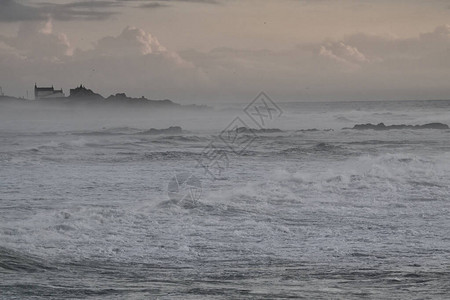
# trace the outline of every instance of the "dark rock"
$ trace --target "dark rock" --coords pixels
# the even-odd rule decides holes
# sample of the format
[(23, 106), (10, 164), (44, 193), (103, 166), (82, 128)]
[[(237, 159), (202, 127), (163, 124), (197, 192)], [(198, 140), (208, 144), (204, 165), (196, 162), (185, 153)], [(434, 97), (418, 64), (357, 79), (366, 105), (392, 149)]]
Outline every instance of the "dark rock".
[(163, 134), (182, 134), (182, 128), (178, 126), (171, 126), (171, 127), (164, 129), (158, 129), (152, 128), (146, 131), (139, 133), (142, 134), (154, 135)]
[(297, 132), (316, 132), (321, 131), (325, 132), (334, 131), (333, 129), (324, 129), (320, 130), (316, 128), (311, 128), (313, 129), (305, 129), (297, 130)]
[(235, 131), (239, 133), (245, 133), (249, 132), (260, 133), (278, 133), (283, 131), (277, 128), (271, 128), (253, 129), (246, 127), (239, 127), (234, 130)]
[(376, 125), (374, 124), (368, 123), (366, 124), (357, 124), (352, 128), (342, 128), (344, 129), (365, 130), (369, 129), (376, 130), (382, 130), (403, 129), (449, 129), (449, 126), (447, 124), (439, 123), (430, 123), (422, 125), (407, 125), (403, 124), (397, 125), (391, 125), (387, 126), (383, 123), (380, 123)]
[(165, 100), (151, 100), (144, 97), (136, 98), (129, 97), (124, 93), (117, 93), (117, 94), (109, 96), (110, 97), (106, 98), (106, 103), (125, 104), (132, 104), (151, 105), (155, 107), (176, 107), (180, 106), (179, 104), (175, 103), (172, 101), (167, 99)]
[(429, 124), (425, 124), (421, 126), (421, 128), (428, 129), (449, 129), (449, 126), (447, 124), (439, 123), (427, 123)]
[(81, 85), (80, 86), (73, 89), (70, 89), (70, 94), (68, 98), (72, 101), (102, 101), (105, 99), (101, 95), (96, 93), (89, 89)]

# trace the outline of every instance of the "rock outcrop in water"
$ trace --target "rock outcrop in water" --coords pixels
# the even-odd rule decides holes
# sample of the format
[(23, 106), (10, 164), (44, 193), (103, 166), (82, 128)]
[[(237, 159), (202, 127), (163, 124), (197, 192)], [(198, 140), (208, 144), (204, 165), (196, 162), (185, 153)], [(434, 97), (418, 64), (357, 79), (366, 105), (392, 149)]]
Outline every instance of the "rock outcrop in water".
[(257, 129), (253, 129), (246, 127), (239, 127), (234, 130), (235, 131), (239, 133), (247, 133), (253, 131), (251, 132), (258, 133), (277, 133), (282, 132), (282, 130), (277, 128), (267, 128)]
[(296, 131), (299, 132), (317, 132), (321, 131), (324, 132), (335, 131), (332, 129), (321, 129), (314, 128), (310, 129), (301, 129)]
[(386, 126), (384, 123), (374, 124), (368, 123), (366, 124), (357, 124), (352, 128), (342, 128), (344, 129), (365, 130), (371, 129), (374, 130), (382, 130), (403, 129), (449, 129), (449, 126), (447, 124), (439, 123), (429, 123), (422, 125), (407, 125), (403, 124), (397, 125), (390, 125)]
[(142, 134), (154, 135), (165, 134), (182, 134), (182, 128), (178, 126), (171, 126), (171, 127), (164, 129), (158, 129), (152, 128), (146, 131), (139, 133)]

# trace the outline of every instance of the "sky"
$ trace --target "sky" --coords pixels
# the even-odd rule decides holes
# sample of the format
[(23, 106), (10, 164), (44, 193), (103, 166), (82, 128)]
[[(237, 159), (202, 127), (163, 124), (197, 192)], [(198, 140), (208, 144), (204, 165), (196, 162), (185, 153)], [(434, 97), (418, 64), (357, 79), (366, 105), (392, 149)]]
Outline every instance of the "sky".
[(121, 92), (133, 97), (144, 96), (151, 99), (170, 99), (182, 103), (249, 102), (262, 90), (278, 101), (332, 101), (450, 99), (450, 2), (446, 0), (246, 0), (68, 0), (62, 1), (42, 0), (0, 0), (0, 84), (5, 94), (16, 96), (31, 96), (34, 85), (62, 88), (67, 93), (69, 89), (82, 84), (105, 96)]

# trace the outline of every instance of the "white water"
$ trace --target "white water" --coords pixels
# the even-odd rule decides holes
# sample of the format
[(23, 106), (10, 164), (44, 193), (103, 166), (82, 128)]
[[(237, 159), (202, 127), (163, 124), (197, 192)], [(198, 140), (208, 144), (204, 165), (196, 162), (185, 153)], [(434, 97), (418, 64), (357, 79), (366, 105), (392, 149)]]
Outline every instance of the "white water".
[[(79, 123), (75, 116), (66, 120), (47, 118), (19, 120), (5, 114), (0, 122), (0, 298), (27, 297), (118, 299), (236, 299), (313, 298), (317, 299), (402, 298), (447, 298), (450, 292), (450, 187), (450, 130), (423, 130), (357, 131), (340, 129), (359, 123), (420, 124), (431, 122), (450, 123), (450, 102), (419, 102), (283, 104), (284, 114), (268, 127), (284, 129), (279, 133), (257, 133), (257, 138), (241, 156), (228, 151), (229, 163), (220, 180), (213, 180), (196, 164), (203, 150), (236, 115), (245, 120), (245, 115), (238, 106), (207, 113), (186, 113), (170, 119), (164, 114), (147, 118), (142, 112), (134, 118), (102, 119), (87, 119)], [(198, 202), (188, 206), (170, 201), (166, 187), (173, 176), (183, 172), (192, 173), (202, 181), (203, 193)], [(176, 136), (138, 134), (151, 127), (162, 128), (177, 124), (190, 131)], [(313, 128), (335, 130), (302, 132), (296, 130)]]

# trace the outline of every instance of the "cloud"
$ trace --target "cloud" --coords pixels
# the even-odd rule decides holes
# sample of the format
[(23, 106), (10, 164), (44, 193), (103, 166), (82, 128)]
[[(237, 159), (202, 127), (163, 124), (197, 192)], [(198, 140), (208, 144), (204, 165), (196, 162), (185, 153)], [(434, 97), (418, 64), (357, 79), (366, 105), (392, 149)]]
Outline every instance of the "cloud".
[[(64, 33), (56, 33), (49, 22), (40, 27), (33, 26), (27, 22), (22, 24), (17, 36), (9, 37), (0, 37), (0, 70), (13, 70), (13, 72), (0, 72), (0, 82), (9, 86), (9, 90), (14, 90), (11, 86), (24, 89), (37, 82), (41, 84), (60, 86), (67, 88), (72, 87), (80, 82), (106, 95), (122, 91), (132, 96), (139, 97), (143, 95), (155, 98), (170, 98), (179, 99), (185, 91), (192, 89), (203, 80), (201, 71), (190, 63), (184, 60), (175, 52), (169, 50), (158, 42), (157, 38), (141, 29), (133, 27), (126, 27), (118, 36), (109, 36), (99, 39), (90, 50), (73, 49)], [(21, 53), (20, 58), (13, 53)]]
[(49, 3), (41, 4), (37, 7), (46, 12), (50, 16), (55, 19), (63, 21), (70, 20), (83, 20), (92, 21), (103, 20), (108, 18), (118, 13), (110, 10), (113, 8), (122, 6), (119, 2), (111, 1), (78, 1), (65, 4), (57, 4)]
[(212, 4), (218, 4), (224, 1), (214, 0), (157, 0), (155, 1), (168, 2), (184, 2), (195, 3)]
[(145, 3), (138, 6), (138, 8), (152, 9), (157, 8), (167, 7), (170, 6), (166, 4), (162, 4), (158, 2), (152, 2), (150, 3)]
[(145, 2), (135, 7), (139, 8), (152, 9), (158, 8), (171, 7), (172, 5), (168, 3), (176, 4), (174, 3), (182, 3), (213, 4), (221, 4), (225, 1), (223, 0), (118, 0), (116, 1), (132, 3), (137, 2)]
[(222, 85), (237, 93), (250, 95), (250, 91), (261, 90), (272, 91), (286, 99), (358, 100), (383, 99), (450, 98), (450, 88), (447, 83), (450, 79), (450, 26), (443, 25), (430, 32), (420, 34), (414, 38), (398, 38), (390, 36), (378, 36), (362, 33), (347, 36), (340, 40), (300, 45), (294, 49), (282, 51), (261, 50), (257, 51), (220, 48), (204, 53), (193, 50), (180, 52), (181, 57), (192, 62), (210, 76), (210, 80), (216, 84), (218, 90)]
[(61, 60), (63, 57), (71, 55), (73, 50), (66, 35), (64, 34), (53, 34), (53, 28), (52, 21), (50, 20), (46, 22), (42, 28), (38, 28), (33, 24), (26, 22), (21, 24), (16, 37), (0, 37), (0, 41), (1, 41), (13, 49), (24, 58), (29, 59)]
[(361, 33), (348, 36), (343, 39), (344, 42), (357, 48), (362, 52), (373, 57), (378, 57), (383, 59), (399, 57), (419, 58), (431, 52), (439, 51), (450, 47), (450, 25), (442, 25), (437, 27), (433, 31), (419, 34), (417, 37), (403, 39), (394, 37), (387, 37), (371, 35)]
[(63, 4), (57, 3), (38, 3), (34, 5), (21, 3), (16, 0), (2, 0), (0, 3), (0, 22), (34, 21), (41, 21), (50, 18), (63, 21), (74, 20), (103, 20), (117, 13), (109, 10), (112, 8), (121, 6), (120, 2), (112, 1), (77, 1)]
[(175, 52), (162, 45), (155, 36), (140, 28), (127, 27), (116, 35), (102, 37), (88, 50), (75, 49), (63, 33), (56, 32), (50, 21), (40, 27), (23, 23), (16, 37), (0, 37), (0, 69), (5, 71), (0, 73), (1, 85), (9, 85), (8, 91), (32, 85), (35, 81), (68, 88), (81, 82), (106, 95), (121, 91), (137, 97), (142, 95), (152, 98), (171, 98), (178, 101), (189, 101), (213, 99), (250, 99), (262, 89), (280, 100), (374, 100), (379, 99), (450, 98), (450, 26), (444, 25), (411, 38), (399, 38), (391, 36), (378, 36), (362, 33), (350, 35), (338, 40), (329, 40), (319, 43), (301, 44), (294, 48), (281, 51), (265, 50), (247, 50), (228, 48), (219, 48), (206, 52), (191, 50)]
[(329, 43), (320, 47), (319, 54), (330, 58), (340, 62), (352, 64), (357, 64), (367, 62), (370, 60), (355, 47), (347, 45), (343, 42), (336, 42), (334, 43)]
[(40, 21), (43, 21), (49, 18), (60, 21), (80, 20), (91, 21), (105, 20), (121, 12), (121, 10), (113, 10), (117, 8), (122, 8), (132, 3), (142, 3), (135, 7), (148, 9), (157, 8), (169, 7), (169, 3), (180, 3), (219, 4), (223, 1), (215, 0), (124, 0), (75, 1), (67, 3), (41, 2), (30, 4), (23, 3), (17, 0), (0, 0), (0, 22)]
[(21, 4), (14, 0), (4, 0), (0, 2), (0, 21), (5, 22), (9, 22), (29, 20), (41, 20), (45, 17), (42, 11), (32, 6)]
[(126, 27), (121, 34), (116, 37), (108, 36), (101, 39), (97, 42), (96, 49), (99, 52), (103, 55), (125, 56), (132, 55), (144, 55), (154, 53), (159, 53), (167, 51), (166, 48), (161, 45), (158, 40), (149, 33), (146, 33), (144, 30), (133, 27)]
[(151, 6), (151, 4), (156, 4), (167, 3), (172, 2), (170, 3), (181, 2), (191, 3), (210, 4), (219, 4), (225, 1), (226, 0), (119, 0), (117, 1), (126, 2), (146, 2), (146, 4), (144, 4), (144, 6), (149, 5), (150, 8)]
[(184, 60), (175, 52), (169, 50), (160, 43), (156, 37), (151, 34), (146, 32), (142, 29), (128, 26), (117, 36), (107, 36), (100, 39), (94, 44), (94, 48), (86, 51), (80, 51), (76, 52), (81, 56), (93, 58), (94, 57), (125, 58), (134, 58), (143, 56), (150, 57), (157, 57), (160, 59), (168, 60), (181, 66), (192, 66), (188, 62)]

